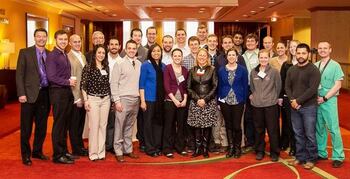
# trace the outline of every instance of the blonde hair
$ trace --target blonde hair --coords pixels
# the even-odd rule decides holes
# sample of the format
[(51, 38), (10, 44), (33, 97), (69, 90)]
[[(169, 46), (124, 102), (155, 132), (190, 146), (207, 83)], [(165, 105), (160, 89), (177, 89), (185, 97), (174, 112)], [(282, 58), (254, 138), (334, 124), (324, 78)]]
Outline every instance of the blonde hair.
[(203, 48), (200, 48), (196, 56), (195, 62), (194, 65), (197, 66), (198, 66), (198, 56), (201, 51), (204, 51), (207, 55), (207, 62), (206, 66), (211, 66), (212, 65), (211, 62), (210, 55), (207, 49)]
[(269, 58), (270, 58), (270, 51), (266, 49), (261, 49), (258, 54), (259, 58), (262, 53), (267, 53)]

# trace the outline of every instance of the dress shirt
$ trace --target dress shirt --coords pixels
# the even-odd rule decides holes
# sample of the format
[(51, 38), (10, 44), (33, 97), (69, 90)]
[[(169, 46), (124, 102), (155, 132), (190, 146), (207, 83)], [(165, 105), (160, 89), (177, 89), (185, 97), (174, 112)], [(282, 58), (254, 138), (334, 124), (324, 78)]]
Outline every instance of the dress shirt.
[(73, 54), (79, 61), (84, 68), (85, 65), (82, 58), (82, 53), (80, 51), (76, 51), (72, 49), (73, 50), (71, 50)]
[[(250, 77), (250, 74), (253, 69), (257, 66), (259, 65), (258, 55), (259, 51), (259, 49), (255, 49), (254, 51), (248, 51), (250, 50), (244, 51), (246, 52), (242, 55), (244, 58), (244, 59), (248, 72), (248, 77)], [(248, 78), (248, 84), (250, 84), (250, 78)]]
[(182, 63), (183, 66), (188, 70), (189, 70), (193, 67), (195, 62), (195, 58), (192, 54), (192, 53), (184, 57), (184, 59)]
[[(116, 64), (120, 64), (122, 60), (122, 59), (119, 55), (119, 53), (116, 58), (113, 58), (109, 52), (108, 54), (108, 63), (110, 72), (112, 72), (115, 64), (118, 63)], [(111, 74), (109, 77), (109, 80), (111, 80)]]
[(171, 52), (167, 53), (164, 51), (163, 50), (162, 60), (162, 64), (163, 62), (166, 66), (167, 65), (172, 63), (172, 59)]
[(38, 67), (40, 78), (40, 87), (46, 87), (50, 84), (48, 82), (46, 70), (45, 63), (47, 57), (45, 49), (41, 52), (37, 47), (35, 47), (36, 49), (36, 53), (38, 65)]
[(70, 63), (65, 52), (62, 51), (55, 47), (52, 52), (48, 54), (46, 62), (46, 67), (48, 80), (51, 87), (69, 87), (70, 85), (70, 81), (69, 81), (71, 74), (71, 68)]
[(179, 47), (176, 43), (173, 47), (173, 49), (174, 49), (178, 48), (182, 50), (183, 54), (183, 58), (184, 57), (188, 55), (192, 53), (191, 52), (188, 46), (187, 45), (181, 48), (182, 47)]

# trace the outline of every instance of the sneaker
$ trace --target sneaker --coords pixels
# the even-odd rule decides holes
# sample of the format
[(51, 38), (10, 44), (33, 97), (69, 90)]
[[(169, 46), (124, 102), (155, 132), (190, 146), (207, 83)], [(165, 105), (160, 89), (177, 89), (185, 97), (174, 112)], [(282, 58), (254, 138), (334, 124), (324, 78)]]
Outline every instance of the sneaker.
[(339, 168), (343, 165), (343, 161), (335, 160), (334, 160), (332, 164), (332, 167), (335, 168)]

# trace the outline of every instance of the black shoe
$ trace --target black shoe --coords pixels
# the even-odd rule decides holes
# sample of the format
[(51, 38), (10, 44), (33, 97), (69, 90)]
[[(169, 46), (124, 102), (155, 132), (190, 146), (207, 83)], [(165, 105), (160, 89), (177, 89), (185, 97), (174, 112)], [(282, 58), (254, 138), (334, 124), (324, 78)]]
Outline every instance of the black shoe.
[(146, 147), (143, 145), (139, 147), (140, 152), (145, 152)]
[(271, 161), (273, 162), (277, 162), (279, 159), (280, 158), (276, 155), (271, 155)]
[(317, 159), (318, 161), (323, 160), (328, 160), (327, 156), (326, 158), (320, 156), (319, 155)]
[(108, 152), (114, 155), (115, 155), (115, 152), (113, 148), (111, 149), (105, 150)]
[(289, 152), (289, 156), (295, 156), (295, 152), (296, 154), (295, 150), (290, 150)]
[(79, 151), (81, 152), (73, 152), (73, 155), (76, 156), (88, 156), (88, 152), (84, 151)]
[(157, 152), (153, 152), (155, 153), (148, 153), (146, 154), (152, 157), (158, 157), (159, 156)]
[(332, 167), (335, 168), (339, 168), (343, 165), (343, 161), (335, 160), (334, 160), (332, 164)]
[(243, 148), (242, 151), (243, 154), (246, 154), (251, 152), (254, 151), (254, 147), (252, 146), (247, 146)]
[(81, 148), (81, 151), (88, 153), (88, 149), (84, 148)]
[(168, 158), (174, 158), (174, 157), (173, 153), (168, 153), (164, 155)]
[(22, 159), (22, 163), (27, 166), (31, 166), (32, 164), (32, 162), (29, 157), (26, 157)]
[(69, 159), (65, 156), (61, 156), (60, 158), (56, 159), (53, 160), (54, 163), (65, 164), (74, 164), (74, 161)]
[(241, 157), (241, 151), (238, 149), (237, 148), (233, 156), (235, 159), (236, 157), (236, 159)]
[(49, 160), (49, 157), (44, 155), (45, 154), (34, 154), (33, 152), (32, 157), (33, 158), (39, 159), (42, 160)]
[(67, 152), (66, 154), (65, 152), (65, 157), (70, 160), (71, 160), (75, 161), (73, 160), (78, 159), (81, 157), (73, 155)]
[(260, 160), (259, 161), (263, 159), (264, 157), (264, 153), (260, 152), (258, 154), (257, 152), (256, 159), (256, 160)]

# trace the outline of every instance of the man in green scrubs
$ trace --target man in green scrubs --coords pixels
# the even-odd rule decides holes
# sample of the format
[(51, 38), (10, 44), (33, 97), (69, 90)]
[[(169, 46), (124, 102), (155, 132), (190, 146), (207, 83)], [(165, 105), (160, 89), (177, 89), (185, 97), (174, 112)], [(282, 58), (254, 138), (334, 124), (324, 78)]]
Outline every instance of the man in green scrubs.
[(321, 80), (320, 85), (318, 91), (318, 103), (319, 105), (317, 113), (316, 136), (317, 141), (318, 149), (319, 160), (327, 160), (327, 139), (328, 135), (327, 130), (330, 132), (332, 145), (332, 158), (333, 162), (332, 165), (335, 169), (341, 167), (345, 158), (342, 140), (340, 132), (338, 116), (337, 99), (337, 95), (339, 95), (339, 90), (341, 87), (341, 83), (344, 77), (344, 75), (340, 66), (338, 63), (330, 58), (330, 54), (332, 51), (330, 43), (326, 42), (320, 42), (318, 45), (318, 53), (322, 59), (314, 64), (319, 68), (321, 75)]

